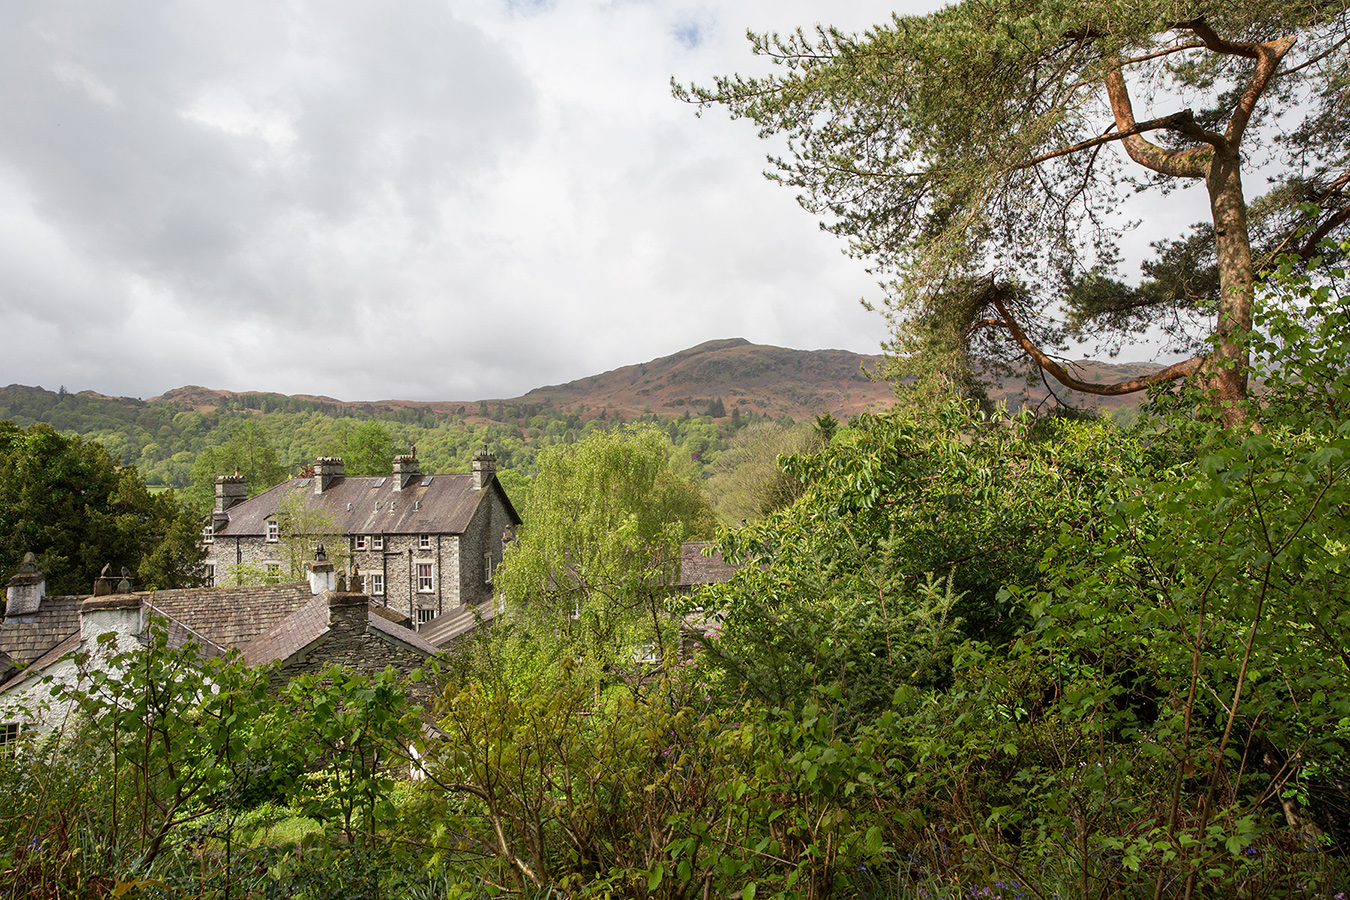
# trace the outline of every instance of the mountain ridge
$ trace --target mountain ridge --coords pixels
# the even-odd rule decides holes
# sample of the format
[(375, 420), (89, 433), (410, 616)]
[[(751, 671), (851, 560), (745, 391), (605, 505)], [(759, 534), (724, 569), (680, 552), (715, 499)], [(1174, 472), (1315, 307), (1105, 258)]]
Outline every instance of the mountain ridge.
[[(889, 408), (895, 397), (891, 384), (867, 377), (882, 363), (882, 356), (838, 349), (800, 350), (753, 343), (741, 337), (710, 340), (666, 356), (553, 385), (542, 386), (515, 397), (420, 401), (395, 399), (347, 401), (320, 394), (286, 394), (264, 391), (233, 391), (186, 384), (145, 400), (84, 390), (75, 395), (108, 403), (137, 406), (162, 403), (186, 410), (202, 411), (230, 406), (300, 406), (330, 413), (369, 416), (423, 408), (436, 415), (463, 415), (472, 420), (482, 405), (523, 404), (547, 406), (586, 417), (605, 411), (622, 416), (698, 414), (715, 399), (721, 398), (729, 415), (733, 409), (762, 416), (800, 418), (826, 412), (845, 418)], [(1086, 379), (1111, 383), (1161, 368), (1155, 363), (1107, 363), (1085, 360), (1073, 364)], [(997, 401), (1039, 403), (1048, 396), (1044, 386), (1005, 382), (994, 385), (989, 394)], [(1133, 398), (1093, 398), (1060, 389), (1059, 394), (1080, 404), (1110, 409), (1133, 404)], [(40, 387), (11, 384), (0, 393), (33, 392), (55, 394)]]

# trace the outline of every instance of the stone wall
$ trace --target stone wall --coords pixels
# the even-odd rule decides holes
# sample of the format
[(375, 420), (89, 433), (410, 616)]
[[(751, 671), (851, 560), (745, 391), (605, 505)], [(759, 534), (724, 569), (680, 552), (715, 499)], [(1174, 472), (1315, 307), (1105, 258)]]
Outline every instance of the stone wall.
[(289, 555), (287, 545), (281, 541), (268, 542), (263, 536), (219, 536), (207, 545), (207, 563), (214, 566), (214, 585), (225, 586), (256, 581), (253, 577), (241, 576), (240, 572), (265, 574), (269, 564), (277, 566), (282, 581), (289, 580)]
[[(321, 673), (333, 665), (371, 675), (381, 672), (390, 665), (404, 678), (414, 670), (426, 666), (428, 654), (404, 644), (370, 624), (369, 597), (363, 594), (347, 593), (329, 593), (329, 616), (328, 631), (308, 648), (303, 656), (291, 660), (277, 673), (277, 683), (282, 684), (299, 675)], [(405, 684), (407, 689), (417, 702), (429, 702), (428, 686), (424, 681), (421, 685)]]
[[(365, 590), (376, 600), (408, 616), (415, 622), (417, 608), (433, 609), (438, 612), (459, 606), (459, 536), (430, 534), (430, 549), (421, 549), (421, 535), (397, 535), (385, 534), (383, 550), (370, 549), (372, 536), (367, 536), (367, 550), (351, 550), (351, 560), (358, 568), (364, 579)], [(417, 567), (424, 564), (432, 564), (433, 588), (427, 592), (418, 590)], [(370, 576), (377, 573), (384, 575), (384, 590), (382, 594), (374, 594)]]
[(458, 595), (462, 602), (477, 605), (490, 600), (493, 595), (493, 587), (488, 578), (487, 554), (491, 553), (493, 571), (501, 563), (504, 546), (502, 538), (508, 526), (515, 527), (505, 504), (496, 490), (492, 490), (486, 502), (480, 504), (464, 534), (463, 569), (459, 574)]

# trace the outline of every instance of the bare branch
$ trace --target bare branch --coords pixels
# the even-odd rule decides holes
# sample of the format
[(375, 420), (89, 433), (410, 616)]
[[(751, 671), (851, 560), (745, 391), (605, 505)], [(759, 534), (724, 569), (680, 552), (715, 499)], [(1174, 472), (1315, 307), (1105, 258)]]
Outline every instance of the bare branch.
[(1127, 129), (1113, 132), (1109, 129), (1098, 137), (1054, 150), (1028, 160), (1006, 170), (1011, 171), (1032, 167), (1044, 162), (1079, 151), (1096, 147), (1118, 140), (1123, 140), (1148, 131), (1163, 129), (1187, 133), (1195, 127), (1192, 110), (1186, 109), (1177, 113), (1136, 124)]
[(985, 326), (1005, 328), (1016, 343), (1033, 358), (1039, 367), (1065, 386), (1074, 390), (1099, 396), (1118, 396), (1138, 392), (1154, 385), (1190, 376), (1198, 372), (1206, 357), (1200, 356), (1172, 365), (1154, 373), (1114, 384), (1105, 384), (1086, 382), (1072, 376), (1065, 368), (1034, 345), (1025, 334), (1005, 304), (1003, 299), (1008, 289), (990, 282), (986, 290), (988, 299), (999, 312), (1001, 319), (984, 320), (973, 327)]
[[(1166, 149), (1143, 139), (1136, 130), (1131, 100), (1119, 61), (1108, 70), (1106, 77), (1106, 88), (1116, 126), (1124, 137), (1124, 146), (1131, 159), (1151, 170), (1174, 177), (1203, 178), (1206, 173), (1209, 152), (1207, 148), (1191, 148), (1179, 151)], [(1194, 126), (1193, 120), (1188, 128), (1181, 122), (1174, 129), (1196, 140), (1211, 145), (1216, 149), (1223, 149), (1227, 143), (1225, 137)]]

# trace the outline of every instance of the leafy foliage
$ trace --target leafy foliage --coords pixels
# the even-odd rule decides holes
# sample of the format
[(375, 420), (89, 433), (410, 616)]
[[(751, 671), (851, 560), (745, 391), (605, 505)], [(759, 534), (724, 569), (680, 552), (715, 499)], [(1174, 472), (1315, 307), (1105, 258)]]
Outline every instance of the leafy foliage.
[[(1091, 331), (1109, 347), (1159, 320), (1177, 344), (1195, 350), (1205, 336), (1188, 333), (1192, 325), (1218, 336), (1204, 370), (1228, 403), (1223, 413), (1235, 422), (1246, 394), (1244, 332), (1250, 329), (1254, 275), (1252, 240), (1268, 255), (1309, 224), (1314, 236), (1344, 232), (1350, 220), (1344, 121), (1345, 51), (1350, 13), (1343, 2), (1127, 3), (1105, 0), (1076, 4), (1002, 0), (955, 3), (928, 15), (900, 17), (857, 36), (822, 27), (814, 34), (750, 35), (753, 51), (779, 67), (768, 77), (718, 77), (711, 88), (675, 88), (677, 96), (753, 121), (763, 136), (786, 135), (788, 154), (771, 158), (770, 177), (798, 190), (801, 204), (849, 242), (849, 251), (895, 277), (886, 301), (898, 354), (931, 353), (938, 372), (961, 383), (967, 374), (951, 358), (970, 343), (979, 357), (1025, 351), (1055, 377), (1065, 380), (1039, 348), (1058, 346), (1068, 333)], [(1163, 242), (1139, 289), (1115, 280), (1124, 186), (1183, 184), (1202, 180), (1210, 198), (1210, 219), (1183, 239)], [(1247, 214), (1241, 170), (1264, 163), (1275, 172), (1276, 187)], [(1186, 97), (1192, 108), (1134, 112), (1138, 96)], [(1262, 141), (1262, 128), (1276, 120), (1298, 139)], [(1192, 374), (1199, 365), (1155, 377)]]
[(144, 588), (168, 588), (198, 584), (202, 575), (202, 554), (196, 543), (200, 526), (190, 511), (180, 506), (172, 492), (151, 495), (134, 467), (118, 466), (99, 444), (61, 435), (45, 424), (22, 429), (10, 422), (0, 422), (0, 579), (9, 580), (26, 552), (33, 552), (47, 578), (47, 591), (54, 594), (87, 593), (106, 564), (116, 573), (126, 566)]
[(588, 440), (542, 453), (529, 508), (522, 515), (527, 524), (494, 576), (494, 584), (533, 650), (524, 654), (540, 662), (568, 656), (585, 665), (595, 678), (625, 655), (631, 665), (634, 645), (666, 646), (669, 637), (662, 599), (677, 580), (680, 541), (711, 535), (712, 511), (698, 486), (670, 471), (670, 447), (664, 435), (652, 429), (634, 428), (592, 435)]

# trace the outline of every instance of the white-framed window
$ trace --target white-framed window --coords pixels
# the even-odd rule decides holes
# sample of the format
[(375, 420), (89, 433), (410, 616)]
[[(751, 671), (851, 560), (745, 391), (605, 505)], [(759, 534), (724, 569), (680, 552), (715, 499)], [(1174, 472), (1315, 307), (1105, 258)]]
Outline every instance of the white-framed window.
[(385, 594), (384, 579), (383, 573), (372, 573), (369, 577), (369, 593), (375, 596), (379, 596)]
[(364, 535), (356, 535), (353, 540), (353, 549), (359, 551), (365, 551), (368, 547), (368, 538)]
[(214, 528), (212, 522), (207, 522), (202, 530), (202, 544), (212, 544), (214, 541)]
[(427, 534), (423, 534), (419, 536), (419, 541), (418, 548), (421, 550), (428, 550), (432, 549), (431, 540), (431, 535)]
[(371, 542), (370, 549), (373, 551), (384, 551), (384, 535), (375, 535), (371, 537)]
[(277, 542), (279, 539), (279, 525), (277, 521), (273, 519), (266, 520), (266, 542)]
[(417, 566), (417, 591), (423, 593), (434, 592), (433, 565), (430, 563), (419, 563)]
[(436, 615), (436, 610), (432, 608), (418, 608), (416, 611), (416, 624), (420, 626), (428, 623), (434, 619)]
[(207, 563), (205, 566), (205, 586), (210, 587), (214, 587), (216, 584), (216, 569), (214, 563)]
[(281, 572), (279, 563), (266, 563), (266, 578), (269, 583), (279, 583)]
[(485, 583), (490, 584), (492, 583), (494, 572), (494, 559), (491, 551), (485, 552)]
[(16, 752), (19, 740), (20, 726), (17, 722), (0, 724), (0, 756), (11, 756)]

